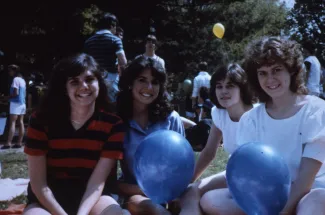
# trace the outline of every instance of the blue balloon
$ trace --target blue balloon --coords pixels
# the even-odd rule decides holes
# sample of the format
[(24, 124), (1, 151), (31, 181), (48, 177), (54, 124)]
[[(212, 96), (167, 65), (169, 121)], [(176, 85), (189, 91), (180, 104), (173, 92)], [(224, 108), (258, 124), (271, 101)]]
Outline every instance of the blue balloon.
[(194, 153), (190, 144), (183, 136), (176, 132), (167, 130), (162, 130), (151, 133), (143, 140), (138, 147), (135, 154), (133, 171), (136, 179), (139, 186), (146, 196), (147, 196), (154, 202), (159, 204), (161, 203), (165, 203), (178, 197), (184, 192), (193, 177), (195, 160)]
[(274, 215), (279, 214), (284, 207), (288, 199), (291, 185), (291, 179), (288, 167), (282, 157), (281, 157), (271, 148), (260, 143), (251, 142), (240, 146), (231, 156), (228, 162), (226, 172), (227, 183), (230, 191), (234, 199), (243, 211), (249, 215)]

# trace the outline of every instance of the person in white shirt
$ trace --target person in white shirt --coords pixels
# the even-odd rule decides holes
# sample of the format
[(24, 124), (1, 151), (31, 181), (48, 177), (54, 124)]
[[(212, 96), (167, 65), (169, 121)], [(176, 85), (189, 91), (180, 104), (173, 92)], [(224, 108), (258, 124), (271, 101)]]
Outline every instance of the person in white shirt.
[[(211, 114), (213, 123), (210, 132), (206, 146), (202, 151), (196, 163), (193, 179), (192, 182), (199, 178), (204, 171), (214, 159), (222, 138), (225, 151), (230, 154), (232, 154), (236, 148), (236, 132), (239, 120), (245, 112), (253, 108), (254, 98), (249, 88), (247, 81), (247, 76), (244, 70), (236, 63), (229, 63), (218, 68), (211, 78), (210, 99), (216, 106), (212, 107)], [(225, 171), (206, 178), (194, 185), (190, 187), (181, 200), (181, 204), (182, 210), (180, 214), (201, 214), (200, 206), (204, 213), (211, 214), (219, 214), (220, 210), (224, 211), (227, 208), (224, 208), (222, 199), (225, 192), (228, 192), (225, 175)], [(199, 207), (200, 198), (203, 196)], [(219, 203), (217, 199), (221, 200)]]
[(135, 60), (136, 59), (142, 56), (143, 57), (147, 59), (149, 58), (156, 61), (160, 63), (163, 68), (165, 69), (165, 61), (160, 57), (155, 54), (155, 52), (157, 49), (157, 44), (158, 42), (156, 36), (152, 35), (149, 35), (146, 37), (145, 52), (146, 53), (136, 56)]
[(307, 95), (307, 90), (304, 84), (304, 76), (303, 57), (299, 46), (296, 42), (276, 37), (266, 37), (253, 42), (248, 47), (245, 55), (246, 69), (248, 75), (248, 79), (259, 99), (263, 104), (246, 113), (241, 117), (237, 131), (237, 143), (240, 145), (250, 142), (258, 142), (272, 147), (274, 151), (284, 158), (289, 168), (292, 181), (291, 189), (287, 203), (283, 210), (280, 214), (314, 215), (319, 214), (324, 214), (325, 208), (325, 169), (323, 163), (325, 159), (325, 101), (322, 100), (315, 96)]
[(307, 56), (304, 62), (306, 69), (306, 84), (310, 95), (320, 96), (321, 76), (321, 65), (319, 61), (315, 55), (315, 49), (312, 43), (313, 42), (306, 42), (304, 45), (303, 50), (305, 55)]
[(202, 87), (207, 87), (209, 90), (210, 86), (210, 81), (211, 77), (207, 71), (208, 67), (208, 64), (205, 62), (200, 62), (198, 66), (200, 71), (198, 75), (194, 78), (193, 84), (192, 99), (192, 108), (195, 109), (199, 95), (199, 89)]
[[(22, 76), (20, 72), (20, 66), (15, 65), (8, 66), (9, 75), (14, 77), (10, 90), (9, 100), (10, 102), (10, 110), (9, 131), (8, 138), (6, 143), (0, 149), (18, 148), (22, 148), (22, 144), (23, 138), (25, 131), (23, 119), (26, 112), (26, 83)], [(12, 142), (15, 132), (16, 122), (18, 119), (19, 131), (18, 142), (11, 146)]]

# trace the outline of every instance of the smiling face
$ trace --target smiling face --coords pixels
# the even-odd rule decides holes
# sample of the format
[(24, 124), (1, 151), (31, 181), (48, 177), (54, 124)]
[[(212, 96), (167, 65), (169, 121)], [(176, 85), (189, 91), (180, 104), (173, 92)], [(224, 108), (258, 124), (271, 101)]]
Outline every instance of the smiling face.
[(290, 91), (291, 76), (288, 70), (283, 64), (279, 63), (275, 63), (275, 64), (268, 66), (262, 66), (261, 68), (257, 69), (257, 75), (259, 83), (264, 92), (273, 99), (280, 97), (286, 94)]
[(240, 93), (240, 87), (230, 81), (229, 78), (225, 78), (227, 79), (221, 80), (216, 82), (216, 91), (215, 89), (216, 96), (220, 105), (226, 109), (231, 107), (234, 105), (235, 105), (242, 101), (241, 100)]
[(148, 105), (155, 101), (155, 100), (158, 96), (160, 88), (159, 82), (156, 78), (152, 76), (152, 73), (150, 69), (146, 69), (134, 80), (133, 84), (132, 89), (133, 100), (135, 104), (140, 105)]
[(78, 76), (69, 78), (66, 84), (67, 92), (70, 99), (71, 104), (78, 107), (85, 106), (87, 106), (95, 103), (96, 98), (98, 97), (99, 91), (99, 84), (97, 79), (94, 74), (90, 71), (87, 71), (82, 73)]

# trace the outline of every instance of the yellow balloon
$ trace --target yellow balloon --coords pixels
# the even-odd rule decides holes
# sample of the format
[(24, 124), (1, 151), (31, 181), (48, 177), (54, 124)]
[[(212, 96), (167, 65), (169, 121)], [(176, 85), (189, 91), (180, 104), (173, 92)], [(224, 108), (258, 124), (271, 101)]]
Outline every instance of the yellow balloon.
[(225, 30), (224, 26), (220, 23), (216, 23), (213, 27), (213, 32), (215, 36), (221, 39), (223, 38)]

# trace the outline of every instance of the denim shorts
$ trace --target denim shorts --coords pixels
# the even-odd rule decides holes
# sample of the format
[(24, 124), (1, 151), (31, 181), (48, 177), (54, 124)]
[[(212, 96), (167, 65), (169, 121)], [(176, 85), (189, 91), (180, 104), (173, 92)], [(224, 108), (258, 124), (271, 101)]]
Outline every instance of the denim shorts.
[(104, 79), (104, 81), (107, 87), (107, 91), (110, 102), (116, 102), (116, 96), (119, 91), (118, 86), (119, 79), (119, 75), (118, 73), (114, 73), (106, 72)]

